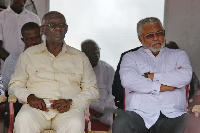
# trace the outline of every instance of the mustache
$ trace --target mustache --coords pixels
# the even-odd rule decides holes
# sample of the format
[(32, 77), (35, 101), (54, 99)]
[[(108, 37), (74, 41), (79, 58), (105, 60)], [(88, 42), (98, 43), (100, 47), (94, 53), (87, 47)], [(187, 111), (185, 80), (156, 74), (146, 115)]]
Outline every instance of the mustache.
[(162, 45), (163, 43), (159, 41), (157, 41), (151, 44), (151, 46), (152, 46), (159, 43), (160, 44)]

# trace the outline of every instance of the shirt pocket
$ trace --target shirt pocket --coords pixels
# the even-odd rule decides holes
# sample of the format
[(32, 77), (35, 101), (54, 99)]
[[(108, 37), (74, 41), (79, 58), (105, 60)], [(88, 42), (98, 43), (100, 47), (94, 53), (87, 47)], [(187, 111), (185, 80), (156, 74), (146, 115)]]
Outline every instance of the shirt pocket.
[(72, 70), (71, 72), (67, 72), (69, 76), (68, 77), (69, 81), (73, 82), (79, 85), (80, 86), (81, 85), (82, 77), (82, 72), (79, 70)]
[(174, 68), (176, 67), (175, 64), (171, 63), (167, 64), (166, 64), (164, 69), (166, 73), (167, 72), (170, 72), (176, 69)]
[(54, 72), (50, 71), (49, 71), (45, 68), (41, 68), (43, 67), (39, 68), (32, 68), (28, 69), (30, 77), (29, 75), (29, 77), (36, 80), (40, 81), (45, 80), (53, 80), (54, 78)]
[(139, 74), (143, 75), (145, 73), (150, 71), (148, 64), (146, 64), (138, 63), (137, 65)]
[(47, 75), (46, 77), (46, 69), (44, 68), (40, 68), (34, 71), (36, 72), (36, 77), (40, 79), (46, 79)]
[(44, 68), (29, 68), (27, 69), (29, 76), (29, 80), (27, 80), (31, 83), (33, 83), (40, 82), (46, 80), (46, 76), (47, 78), (46, 73), (46, 69)]

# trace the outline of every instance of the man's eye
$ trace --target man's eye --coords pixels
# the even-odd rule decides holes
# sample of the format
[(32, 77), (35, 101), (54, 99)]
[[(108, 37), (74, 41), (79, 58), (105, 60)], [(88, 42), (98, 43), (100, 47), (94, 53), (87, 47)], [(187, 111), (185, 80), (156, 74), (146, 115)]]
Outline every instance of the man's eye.
[(52, 28), (53, 28), (57, 25), (55, 23), (51, 23), (48, 25)]
[(164, 36), (164, 32), (163, 31), (159, 31), (159, 33), (158, 31), (156, 35), (159, 36)]
[(149, 39), (154, 38), (154, 34), (150, 34), (146, 35), (146, 38)]
[(32, 41), (34, 39), (30, 38), (25, 39), (28, 41)]

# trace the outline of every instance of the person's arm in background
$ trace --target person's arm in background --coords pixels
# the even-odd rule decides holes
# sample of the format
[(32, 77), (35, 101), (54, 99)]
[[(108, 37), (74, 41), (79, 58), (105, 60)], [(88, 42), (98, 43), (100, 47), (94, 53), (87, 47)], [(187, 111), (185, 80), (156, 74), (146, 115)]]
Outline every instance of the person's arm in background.
[(11, 76), (14, 72), (14, 69), (16, 65), (19, 55), (20, 54), (16, 55), (18, 54), (13, 54), (8, 57), (6, 59), (1, 70), (3, 84), (5, 91), (8, 91), (8, 85), (10, 81), (11, 77)]
[(5, 60), (9, 55), (9, 54), (3, 47), (3, 42), (4, 41), (0, 40), (0, 58), (5, 61)]
[(102, 89), (104, 93), (101, 93), (100, 96), (100, 100), (96, 101), (91, 103), (90, 108), (91, 109), (92, 109), (98, 112), (98, 113), (102, 113), (103, 116), (104, 110), (106, 108), (115, 108), (114, 98), (112, 94), (112, 85), (115, 72), (113, 68), (112, 67), (112, 66), (103, 65), (101, 69), (104, 69), (99, 73), (104, 73), (99, 75), (96, 77), (100, 77), (100, 79), (103, 79), (101, 83), (102, 84), (98, 84), (98, 87)]
[(4, 62), (5, 60), (9, 55), (9, 54), (3, 47), (3, 39), (4, 41), (3, 32), (3, 27), (2, 23), (4, 22), (2, 22), (4, 19), (4, 17), (1, 17), (0, 24), (0, 60), (1, 58)]
[(4, 89), (1, 75), (0, 76), (0, 103), (3, 102), (5, 102), (7, 100), (7, 96), (6, 98)]
[(106, 98), (105, 99), (105, 106), (104, 104), (105, 108), (110, 108), (108, 107), (113, 108), (115, 108), (114, 97), (112, 94), (112, 86), (114, 78), (115, 72), (114, 68), (110, 66), (108, 70), (108, 74), (107, 72), (108, 76), (107, 74), (108, 79), (107, 80), (107, 84), (106, 88), (108, 92), (108, 94)]

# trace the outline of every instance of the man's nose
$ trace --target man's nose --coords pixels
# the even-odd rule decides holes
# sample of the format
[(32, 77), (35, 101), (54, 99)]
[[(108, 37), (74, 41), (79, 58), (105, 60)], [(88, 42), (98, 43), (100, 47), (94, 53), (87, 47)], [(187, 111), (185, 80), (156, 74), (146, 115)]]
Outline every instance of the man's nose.
[(56, 25), (54, 29), (59, 30), (63, 29), (62, 28), (61, 26), (57, 25)]
[(158, 40), (158, 38), (157, 34), (154, 34), (154, 40)]

